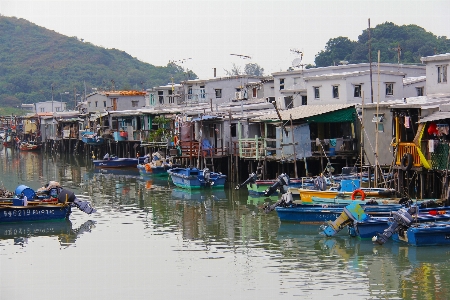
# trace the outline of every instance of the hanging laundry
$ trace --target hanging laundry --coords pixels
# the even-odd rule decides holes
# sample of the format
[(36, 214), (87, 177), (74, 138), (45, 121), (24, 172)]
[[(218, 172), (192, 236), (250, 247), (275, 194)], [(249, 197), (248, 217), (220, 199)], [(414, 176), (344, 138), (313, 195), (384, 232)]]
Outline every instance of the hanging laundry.
[(316, 138), (316, 146), (320, 146), (320, 139), (318, 138)]
[(434, 144), (435, 140), (429, 140), (428, 143), (428, 150), (430, 153), (434, 153)]
[(405, 128), (410, 128), (410, 118), (409, 116), (405, 116), (405, 118), (404, 122)]
[(447, 124), (437, 124), (437, 131), (438, 136), (447, 135), (449, 134), (449, 125)]
[(437, 125), (434, 123), (430, 123), (427, 131), (429, 135), (437, 135), (438, 131), (437, 129)]
[(337, 143), (336, 139), (332, 139), (328, 140), (330, 141), (330, 146), (335, 147), (336, 145), (336, 141)]

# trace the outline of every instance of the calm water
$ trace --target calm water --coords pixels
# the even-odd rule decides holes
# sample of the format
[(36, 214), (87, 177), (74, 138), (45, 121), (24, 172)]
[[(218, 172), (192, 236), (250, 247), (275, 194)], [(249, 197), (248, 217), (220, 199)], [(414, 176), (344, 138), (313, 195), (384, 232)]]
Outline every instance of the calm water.
[(246, 190), (238, 191), (227, 189), (218, 192), (192, 193), (175, 188), (165, 179), (142, 178), (135, 170), (95, 172), (86, 158), (49, 156), (38, 153), (18, 153), (0, 147), (0, 185), (11, 191), (23, 183), (36, 190), (50, 180), (56, 180), (82, 198), (90, 199), (99, 212), (93, 215), (87, 215), (75, 209), (67, 222), (0, 225), (0, 299), (262, 299), (421, 299), (450, 299), (450, 247), (418, 248), (404, 246), (390, 242), (382, 247), (372, 245), (371, 241), (360, 241), (342, 234), (335, 238), (325, 238), (317, 234), (318, 226), (280, 223), (276, 213), (264, 214), (259, 208), (265, 199), (248, 198)]

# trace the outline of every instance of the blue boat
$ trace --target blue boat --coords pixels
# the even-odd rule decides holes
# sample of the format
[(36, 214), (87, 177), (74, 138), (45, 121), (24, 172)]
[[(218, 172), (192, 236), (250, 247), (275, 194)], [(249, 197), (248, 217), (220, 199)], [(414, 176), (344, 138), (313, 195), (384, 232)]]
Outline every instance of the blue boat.
[[(294, 204), (287, 207), (276, 207), (275, 209), (281, 222), (313, 223), (321, 223), (336, 219), (341, 215), (344, 210), (345, 205), (326, 205), (304, 204)], [(374, 216), (389, 216), (392, 211), (396, 211), (403, 206), (399, 204), (390, 204), (386, 205), (364, 205), (364, 211), (368, 214)]]
[[(362, 206), (355, 202), (346, 206), (340, 216), (333, 221), (328, 221), (326, 225), (321, 226), (323, 234), (327, 236), (333, 236), (347, 226), (350, 236), (356, 236), (362, 239), (367, 239), (372, 238), (379, 233), (383, 233), (389, 226), (390, 217), (372, 217), (368, 214), (366, 214)], [(426, 208), (421, 208), (416, 206), (415, 208), (417, 212), (414, 216), (415, 222), (422, 223), (426, 222), (445, 221), (450, 220), (450, 215), (447, 210), (450, 207)]]
[(141, 164), (137, 165), (140, 175), (145, 176), (166, 176), (168, 175), (167, 171), (171, 168), (169, 165), (165, 165), (157, 166), (156, 166), (149, 163), (145, 164)]
[(67, 203), (68, 204), (50, 203), (46, 203), (35, 205), (31, 204), (26, 206), (14, 205), (4, 205), (0, 206), (0, 223), (20, 222), (39, 221), (62, 220), (68, 218), (71, 212), (71, 205)]
[(226, 175), (220, 173), (212, 172), (206, 168), (202, 170), (195, 168), (173, 168), (168, 171), (169, 175), (175, 185), (182, 188), (191, 189), (218, 188), (223, 188), (225, 184), (226, 180)]
[(103, 145), (105, 141), (105, 140), (103, 137), (99, 136), (95, 133), (93, 132), (87, 131), (82, 134), (82, 140), (85, 144), (97, 146), (98, 145)]
[(430, 223), (424, 223), (414, 224), (405, 231), (398, 231), (392, 235), (392, 239), (399, 242), (406, 243), (413, 246), (431, 246), (446, 245), (450, 245), (450, 222), (434, 222)]
[(46, 193), (40, 190), (39, 195), (30, 188), (24, 185), (21, 185), (16, 188), (14, 197), (10, 199), (2, 199), (0, 203), (0, 224), (5, 223), (22, 222), (63, 220), (68, 218), (71, 213), (71, 209), (74, 205), (84, 212), (90, 214), (96, 211), (88, 202), (78, 199), (73, 192), (60, 187), (56, 188), (50, 185)]
[(388, 239), (392, 237), (393, 240), (415, 246), (425, 246), (450, 245), (450, 222), (436, 222), (418, 223), (415, 217), (418, 211), (418, 207), (411, 207), (407, 209), (404, 208), (394, 212), (388, 222), (389, 227), (385, 229), (382, 233), (377, 233), (372, 239), (373, 242), (382, 245), (386, 243)]
[(138, 164), (143, 163), (144, 159), (145, 158), (119, 158), (114, 156), (107, 159), (97, 160), (93, 160), (94, 165), (95, 167), (104, 168), (115, 168), (132, 167), (136, 168)]

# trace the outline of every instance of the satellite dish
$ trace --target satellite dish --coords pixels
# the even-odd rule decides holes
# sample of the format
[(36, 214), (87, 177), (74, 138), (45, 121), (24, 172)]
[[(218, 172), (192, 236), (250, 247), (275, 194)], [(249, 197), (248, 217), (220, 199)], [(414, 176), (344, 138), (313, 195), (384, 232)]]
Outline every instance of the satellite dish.
[(302, 66), (302, 59), (300, 58), (295, 58), (292, 62), (292, 67), (297, 68), (301, 66)]

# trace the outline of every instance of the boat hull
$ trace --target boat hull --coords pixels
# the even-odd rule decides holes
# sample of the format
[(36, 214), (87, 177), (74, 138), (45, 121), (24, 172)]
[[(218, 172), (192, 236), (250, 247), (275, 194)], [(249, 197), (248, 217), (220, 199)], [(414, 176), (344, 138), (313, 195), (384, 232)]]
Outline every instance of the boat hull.
[(450, 245), (450, 222), (440, 222), (439, 223), (429, 224), (418, 224), (412, 227), (408, 228), (408, 230), (402, 234), (396, 233), (392, 236), (393, 240), (406, 243), (413, 246), (429, 246), (446, 245)]
[[(310, 223), (316, 223), (320, 224), (327, 221), (334, 220), (340, 216), (344, 209), (345, 205), (305, 205), (303, 204), (290, 207), (276, 207), (275, 209), (281, 222), (287, 222)], [(371, 206), (364, 206), (364, 209), (367, 214), (374, 216), (384, 216), (386, 217), (390, 215), (391, 211), (395, 211), (401, 208), (401, 205), (377, 205)]]
[(105, 160), (93, 160), (94, 165), (95, 167), (104, 168), (111, 168), (132, 167), (137, 167), (137, 165), (145, 159), (141, 158), (113, 158), (115, 159)]
[[(276, 183), (276, 180), (257, 180), (256, 183), (251, 183), (247, 184), (248, 193), (251, 195), (255, 195), (256, 196), (260, 195), (264, 195), (264, 192), (274, 184)], [(304, 187), (313, 187), (313, 183), (309, 182), (302, 182), (302, 179), (290, 179), (289, 182), (289, 187), (292, 189)], [(278, 191), (277, 191), (272, 194), (273, 195), (278, 195)]]
[(41, 204), (43, 205), (23, 206), (4, 206), (0, 207), (0, 224), (3, 223), (21, 222), (38, 221), (63, 220), (68, 218), (71, 212), (71, 206), (68, 204), (63, 205), (53, 204)]
[(189, 189), (219, 188), (224, 188), (226, 180), (226, 175), (218, 173), (212, 172), (210, 174), (210, 179), (209, 184), (205, 179), (203, 175), (203, 171), (195, 168), (175, 168), (167, 170), (174, 184), (178, 187)]
[(137, 167), (139, 171), (140, 175), (145, 176), (168, 176), (168, 175), (167, 171), (171, 168), (170, 167), (166, 166), (154, 166), (146, 167), (146, 165), (139, 164)]

